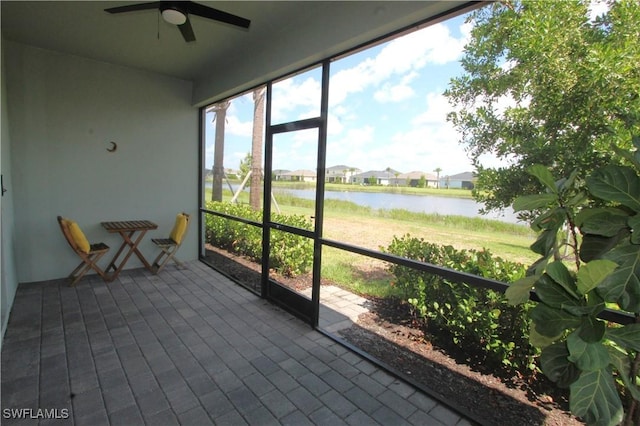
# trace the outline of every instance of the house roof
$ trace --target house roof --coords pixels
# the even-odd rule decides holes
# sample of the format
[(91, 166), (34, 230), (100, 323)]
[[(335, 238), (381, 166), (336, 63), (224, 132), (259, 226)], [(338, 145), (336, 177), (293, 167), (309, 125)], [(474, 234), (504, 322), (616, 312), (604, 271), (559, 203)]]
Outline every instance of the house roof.
[(346, 171), (350, 171), (352, 169), (356, 170), (354, 171), (358, 171), (361, 170), (355, 167), (344, 165), (335, 165), (337, 166), (333, 166), (326, 168), (327, 172), (342, 173), (346, 170)]
[[(475, 179), (475, 174), (472, 172), (462, 172), (464, 173), (460, 173), (453, 175), (448, 176), (450, 180), (452, 180), (471, 181)], [(443, 176), (441, 176), (442, 180)]]
[(398, 179), (419, 179), (423, 176), (424, 176), (426, 180), (436, 180), (437, 178), (435, 174), (422, 171), (411, 171), (413, 172), (404, 173), (398, 176)]
[(395, 178), (395, 173), (401, 173), (393, 169), (388, 170), (390, 171), (384, 170), (372, 170), (354, 175), (353, 177), (358, 178), (364, 179), (372, 177), (383, 179), (390, 179)]
[(289, 171), (291, 172), (282, 173), (283, 176), (297, 176), (312, 177), (316, 177), (317, 175), (316, 171), (312, 170), (298, 169), (300, 170)]

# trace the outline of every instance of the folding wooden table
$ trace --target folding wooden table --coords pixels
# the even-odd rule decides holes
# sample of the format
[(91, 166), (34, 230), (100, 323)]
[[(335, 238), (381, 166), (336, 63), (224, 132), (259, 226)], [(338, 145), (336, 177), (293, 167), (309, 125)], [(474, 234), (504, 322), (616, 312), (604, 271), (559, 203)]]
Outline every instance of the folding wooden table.
[[(116, 279), (128, 260), (132, 254), (136, 255), (148, 270), (152, 270), (151, 266), (141, 253), (137, 248), (147, 231), (157, 229), (157, 224), (147, 220), (135, 220), (131, 221), (120, 221), (100, 222), (107, 232), (120, 234), (123, 240), (122, 244), (105, 270), (106, 274), (112, 269), (115, 271), (108, 277), (108, 281), (112, 281)], [(116, 266), (118, 259), (127, 246), (129, 248), (120, 264)], [(136, 233), (138, 234), (134, 239)]]

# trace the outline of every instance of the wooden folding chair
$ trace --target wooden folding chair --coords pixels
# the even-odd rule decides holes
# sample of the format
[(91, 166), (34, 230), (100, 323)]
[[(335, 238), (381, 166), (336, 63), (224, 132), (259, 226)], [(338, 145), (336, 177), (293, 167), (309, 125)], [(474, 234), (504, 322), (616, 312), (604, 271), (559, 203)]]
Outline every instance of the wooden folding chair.
[(82, 260), (82, 261), (71, 273), (68, 277), (71, 281), (70, 286), (74, 286), (88, 271), (92, 269), (106, 281), (106, 274), (97, 264), (99, 259), (108, 252), (109, 248), (106, 244), (102, 243), (90, 244), (87, 240), (84, 234), (76, 222), (59, 216), (57, 216), (58, 222), (66, 240), (74, 251)]
[(169, 238), (164, 238), (152, 239), (152, 242), (158, 246), (161, 250), (161, 252), (152, 263), (152, 270), (154, 274), (158, 274), (166, 265), (171, 259), (175, 262), (177, 266), (182, 266), (182, 263), (175, 255), (185, 238), (190, 220), (190, 215), (183, 212), (178, 214), (173, 228), (170, 234)]

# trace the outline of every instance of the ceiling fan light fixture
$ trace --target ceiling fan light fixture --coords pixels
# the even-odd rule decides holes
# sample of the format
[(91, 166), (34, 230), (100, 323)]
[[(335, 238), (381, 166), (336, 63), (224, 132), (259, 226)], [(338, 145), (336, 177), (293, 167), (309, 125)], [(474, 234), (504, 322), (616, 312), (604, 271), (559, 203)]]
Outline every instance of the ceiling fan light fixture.
[(187, 19), (186, 14), (176, 9), (169, 8), (162, 10), (161, 14), (164, 20), (169, 23), (175, 25), (181, 25), (185, 23)]

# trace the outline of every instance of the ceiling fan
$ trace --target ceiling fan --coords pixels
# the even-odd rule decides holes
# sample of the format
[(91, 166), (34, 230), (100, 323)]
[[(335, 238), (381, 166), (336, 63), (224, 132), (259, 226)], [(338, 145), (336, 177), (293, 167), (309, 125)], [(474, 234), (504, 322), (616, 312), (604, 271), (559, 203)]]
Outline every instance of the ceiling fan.
[(105, 11), (114, 14), (143, 10), (158, 9), (166, 22), (178, 26), (183, 37), (186, 42), (190, 42), (195, 41), (195, 36), (189, 20), (189, 15), (194, 15), (247, 29), (250, 24), (250, 20), (207, 6), (202, 5), (191, 1), (160, 1), (121, 6), (105, 9)]

